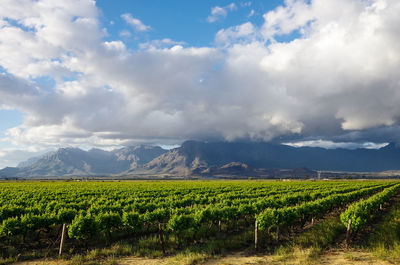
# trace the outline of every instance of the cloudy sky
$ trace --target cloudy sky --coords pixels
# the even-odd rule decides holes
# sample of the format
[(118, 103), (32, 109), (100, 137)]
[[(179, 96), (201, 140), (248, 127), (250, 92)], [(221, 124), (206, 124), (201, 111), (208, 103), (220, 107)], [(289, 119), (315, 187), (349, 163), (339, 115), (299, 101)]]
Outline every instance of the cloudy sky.
[(375, 147), (391, 141), (400, 141), (400, 0), (353, 0), (215, 1), (153, 0), (111, 1), (73, 0), (65, 1), (43, 0), (0, 0), (0, 168), (13, 165), (29, 156), (58, 147), (69, 146), (110, 148), (140, 143), (176, 145), (187, 139), (241, 141), (271, 141), (304, 145), (355, 147)]

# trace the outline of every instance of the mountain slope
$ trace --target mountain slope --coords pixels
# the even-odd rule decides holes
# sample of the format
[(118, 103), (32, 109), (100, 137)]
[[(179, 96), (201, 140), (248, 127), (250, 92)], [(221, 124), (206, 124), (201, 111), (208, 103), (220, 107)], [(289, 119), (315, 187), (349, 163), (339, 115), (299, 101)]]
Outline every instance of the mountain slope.
[(52, 176), (85, 175), (101, 175), (118, 174), (146, 163), (151, 160), (167, 151), (159, 147), (147, 146), (141, 145), (133, 147), (127, 147), (110, 152), (99, 149), (93, 149), (86, 151), (76, 148), (61, 148), (54, 152), (48, 154), (39, 158), (31, 159), (21, 165), (28, 165), (26, 166), (11, 168), (6, 168), (0, 171), (0, 177), (29, 177)]
[(128, 168), (124, 170), (135, 169), (149, 162), (155, 158), (167, 152), (167, 150), (160, 148), (162, 147), (156, 146), (139, 145), (137, 146), (132, 146), (118, 149), (111, 152), (116, 156), (118, 161), (127, 161), (129, 165), (127, 165)]
[(233, 162), (240, 162), (252, 168), (277, 169), (294, 169), (306, 167), (316, 170), (349, 171), (354, 172), (369, 171), (374, 172), (400, 169), (400, 149), (394, 144), (390, 144), (380, 149), (357, 149), (353, 150), (345, 149), (328, 149), (313, 147), (293, 147), (285, 145), (266, 143), (234, 143), (220, 142), (208, 143), (193, 141), (188, 141), (183, 143), (181, 147), (170, 151), (155, 159), (143, 167), (153, 174), (158, 173), (173, 173), (177, 172), (184, 173), (200, 173), (210, 167), (221, 167)]

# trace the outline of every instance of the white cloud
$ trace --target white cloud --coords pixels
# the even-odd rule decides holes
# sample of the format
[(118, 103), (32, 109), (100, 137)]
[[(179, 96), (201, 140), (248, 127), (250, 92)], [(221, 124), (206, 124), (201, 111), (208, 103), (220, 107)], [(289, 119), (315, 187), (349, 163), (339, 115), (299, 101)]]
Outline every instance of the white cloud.
[(41, 150), (33, 148), (28, 148), (21, 150), (22, 149), (10, 148), (4, 148), (0, 150), (0, 169), (7, 167), (17, 166), (19, 162), (25, 161), (30, 158), (40, 156), (44, 154), (49, 151), (51, 150), (49, 149), (43, 149)]
[[(348, 141), (369, 141), (384, 142), (399, 138), (400, 90), (400, 48), (398, 44), (400, 40), (400, 2), (393, 0), (370, 1), (354, 0), (292, 1), (264, 15), (265, 22), (261, 27), (248, 23), (221, 30), (215, 35), (217, 47), (195, 47), (168, 39), (148, 41), (135, 51), (129, 50), (121, 40), (104, 41), (97, 17), (97, 10), (92, 1), (28, 1), (24, 4), (12, 0), (0, 8), (0, 64), (9, 74), (0, 74), (0, 105), (6, 105), (26, 113), (23, 124), (8, 131), (7, 140), (19, 146), (53, 147), (67, 145), (117, 146), (137, 142), (175, 144), (187, 139), (223, 139), (227, 140), (248, 139), (258, 140), (289, 139), (318, 139)], [(54, 88), (45, 90), (34, 78), (46, 75), (54, 80)], [(300, 36), (292, 41), (279, 42), (280, 36), (294, 33)], [(385, 140), (375, 138), (381, 128), (393, 128), (380, 133)], [(6, 18), (19, 22), (9, 25)]]
[[(275, 9), (264, 14), (264, 18), (265, 22), (262, 28), (262, 33), (267, 40), (276, 36), (288, 34), (307, 25), (307, 23), (313, 20), (317, 14), (313, 9), (315, 5), (320, 5), (317, 3), (322, 1), (313, 1), (311, 5), (305, 0), (285, 0), (285, 6), (280, 6)], [(330, 7), (330, 2), (332, 1), (327, 1), (327, 3), (322, 4), (324, 9), (327, 8), (333, 8), (337, 10), (337, 7)]]
[(165, 39), (158, 40), (154, 40), (144, 43), (142, 43), (139, 45), (140, 49), (146, 49), (148, 50), (153, 49), (157, 49), (170, 48), (174, 46), (179, 47), (186, 44), (185, 42), (181, 41), (175, 41), (171, 39), (167, 38), (163, 38)]
[(253, 9), (249, 12), (248, 17), (251, 17), (255, 15), (255, 10)]
[(142, 23), (142, 21), (136, 18), (132, 17), (132, 15), (128, 13), (124, 13), (126, 14), (122, 14), (121, 16), (125, 21), (128, 24), (133, 27), (136, 31), (143, 32), (147, 31), (151, 29), (151, 27), (146, 25)]
[(128, 30), (122, 30), (119, 32), (119, 36), (122, 37), (131, 37), (132, 35), (130, 31)]
[[(88, 47), (93, 46), (100, 41), (102, 34), (98, 29), (97, 12), (94, 1), (86, 1), (75, 0), (71, 1), (9, 1), (3, 2), (0, 6), (0, 17), (3, 22), (5, 18), (13, 21), (22, 27), (13, 26), (7, 23), (0, 27), (0, 65), (7, 69), (8, 72), (16, 76), (27, 78), (50, 75), (56, 78), (60, 78), (64, 75), (68, 75), (70, 71), (63, 66), (60, 62), (65, 54), (71, 52), (80, 52)], [(24, 26), (29, 30), (24, 30)]]
[(237, 6), (233, 3), (223, 7), (217, 6), (216, 6), (211, 9), (211, 14), (207, 17), (207, 21), (210, 23), (213, 23), (219, 20), (227, 17), (228, 13), (228, 11), (233, 11), (237, 9)]
[(240, 6), (241, 5), (243, 7), (249, 7), (253, 4), (252, 3), (251, 1), (246, 1), (248, 2), (241, 2)]
[(247, 22), (243, 24), (238, 26), (234, 26), (226, 29), (222, 29), (218, 31), (215, 37), (216, 44), (223, 45), (237, 44), (239, 41), (246, 42), (246, 43), (255, 41), (257, 37), (257, 32), (255, 28), (251, 22)]
[(389, 143), (377, 143), (367, 142), (363, 143), (341, 142), (336, 142), (324, 140), (308, 140), (310, 141), (289, 142), (284, 144), (296, 147), (303, 147), (307, 146), (312, 147), (318, 147), (330, 149), (335, 149), (339, 148), (352, 149), (364, 148), (371, 149), (378, 149), (383, 147), (387, 145)]
[(111, 41), (107, 42), (104, 42), (103, 44), (106, 49), (110, 51), (124, 52), (126, 49), (126, 48), (125, 44), (121, 41)]
[[(393, 83), (395, 72), (394, 68), (399, 62), (399, 51), (391, 39), (398, 34), (390, 28), (390, 24), (386, 22), (387, 18), (395, 19), (391, 10), (400, 8), (398, 3), (390, 1), (391, 5), (381, 9), (375, 4), (360, 1), (342, 2), (342, 8), (331, 6), (328, 16), (326, 8), (331, 2), (327, 1), (323, 6), (320, 2), (316, 1), (307, 7), (304, 3), (291, 2), (287, 12), (280, 9), (278, 13), (286, 14), (292, 12), (292, 17), (282, 22), (272, 23), (269, 15), (265, 16), (264, 32), (270, 32), (271, 27), (278, 32), (274, 34), (284, 34), (304, 26), (308, 20), (312, 23), (306, 28), (304, 37), (288, 43), (276, 43), (269, 46), (270, 54), (262, 59), (261, 65), (272, 78), (281, 80), (281, 84), (303, 105), (306, 101), (311, 109), (333, 110), (332, 116), (341, 121), (341, 127), (345, 130), (358, 130), (381, 126), (388, 126), (396, 124), (397, 114), (400, 109), (391, 103), (393, 98), (398, 98), (399, 94), (394, 90)], [(301, 10), (301, 19), (294, 19)]]

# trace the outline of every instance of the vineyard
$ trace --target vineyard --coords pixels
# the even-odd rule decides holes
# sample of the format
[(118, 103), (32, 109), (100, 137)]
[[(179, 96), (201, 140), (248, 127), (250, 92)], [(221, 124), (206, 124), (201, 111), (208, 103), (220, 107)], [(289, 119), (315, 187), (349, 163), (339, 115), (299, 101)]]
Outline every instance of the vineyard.
[(238, 248), (251, 248), (260, 251), (280, 242), (283, 238), (288, 238), (307, 225), (313, 225), (315, 221), (334, 211), (340, 211), (340, 219), (349, 239), (355, 233), (362, 230), (379, 212), (382, 207), (400, 190), (400, 184), (395, 181), (285, 181), (144, 181), (137, 182), (0, 182), (0, 249), (3, 259), (12, 254), (7, 251), (11, 246), (19, 252), (32, 248), (51, 248), (70, 253), (102, 245), (106, 246), (118, 241), (124, 240), (134, 245), (145, 239), (154, 239), (156, 246), (147, 246), (156, 248), (164, 255), (189, 246), (206, 247), (207, 243), (215, 239), (227, 239), (235, 235), (251, 235)]

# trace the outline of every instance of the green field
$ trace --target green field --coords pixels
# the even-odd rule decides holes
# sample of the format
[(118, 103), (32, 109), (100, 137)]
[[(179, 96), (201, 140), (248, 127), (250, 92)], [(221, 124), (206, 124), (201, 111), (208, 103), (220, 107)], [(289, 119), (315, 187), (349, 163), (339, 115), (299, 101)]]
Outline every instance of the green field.
[(350, 218), (352, 222), (351, 230), (352, 237), (370, 225), (400, 189), (399, 181), (379, 181), (149, 181), (101, 182), (0, 182), (0, 249), (3, 262), (11, 261), (22, 253), (30, 253), (34, 250), (38, 257), (45, 255), (57, 256), (63, 224), (67, 225), (63, 250), (64, 255), (72, 255), (86, 252), (91, 249), (110, 246), (116, 243), (129, 247), (129, 254), (158, 256), (175, 254), (186, 250), (216, 254), (223, 251), (238, 250), (265, 252), (272, 251), (288, 243), (300, 240), (314, 224), (316, 220), (320, 220), (320, 229), (327, 229), (329, 225), (327, 216), (337, 214), (337, 219), (331, 229), (332, 235), (325, 231), (326, 237), (336, 237), (338, 233), (344, 235)]

